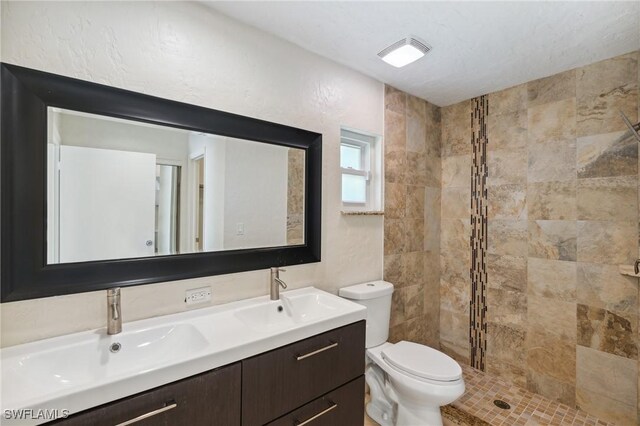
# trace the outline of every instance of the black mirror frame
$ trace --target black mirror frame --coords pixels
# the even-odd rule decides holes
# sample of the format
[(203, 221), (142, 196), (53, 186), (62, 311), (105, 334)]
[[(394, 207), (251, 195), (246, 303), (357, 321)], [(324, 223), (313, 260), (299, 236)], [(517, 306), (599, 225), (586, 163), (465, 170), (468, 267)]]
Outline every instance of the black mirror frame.
[[(321, 220), (322, 134), (202, 107), (169, 100), (13, 65), (2, 63), (0, 67), (1, 77), (0, 148), (1, 180), (1, 274), (1, 302), (7, 302), (105, 289), (118, 286), (128, 286), (263, 269), (271, 267), (317, 262), (321, 260)], [(57, 264), (46, 264), (46, 178), (47, 106), (139, 121), (302, 149), (305, 153), (305, 243), (301, 245), (88, 262)]]

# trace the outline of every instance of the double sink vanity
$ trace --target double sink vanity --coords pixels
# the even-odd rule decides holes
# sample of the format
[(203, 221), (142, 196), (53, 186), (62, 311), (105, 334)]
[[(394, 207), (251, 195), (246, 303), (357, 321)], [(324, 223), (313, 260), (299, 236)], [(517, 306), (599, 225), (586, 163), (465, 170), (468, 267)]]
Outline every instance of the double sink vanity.
[(117, 288), (272, 268), (272, 284), (283, 285), (276, 268), (321, 262), (322, 188), (322, 135), (314, 131), (130, 91), (9, 64), (1, 64), (1, 197), (0, 302), (5, 303), (107, 290), (109, 303), (108, 328), (61, 336), (1, 349), (2, 424), (141, 425), (362, 425), (363, 415), (366, 308), (312, 287), (290, 291), (277, 300), (262, 297), (121, 324)]
[[(6, 348), (1, 350), (2, 411), (24, 409), (69, 410), (69, 418), (56, 420), (54, 424), (69, 425), (163, 424), (170, 425), (278, 425), (303, 424), (313, 418), (313, 424), (358, 424), (363, 419), (365, 328), (366, 308), (312, 287), (284, 292), (277, 301), (266, 296), (160, 317), (125, 323), (120, 334), (108, 335), (105, 329), (88, 331)], [(15, 424), (40, 424), (52, 419), (43, 419)], [(12, 424), (6, 416), (2, 424)]]

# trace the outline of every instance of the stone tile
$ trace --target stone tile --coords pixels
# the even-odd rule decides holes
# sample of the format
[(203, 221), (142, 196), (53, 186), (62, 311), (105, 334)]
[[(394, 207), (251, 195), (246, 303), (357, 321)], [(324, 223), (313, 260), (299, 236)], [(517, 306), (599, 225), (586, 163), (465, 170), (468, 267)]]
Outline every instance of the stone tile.
[(384, 126), (384, 139), (385, 153), (396, 151), (406, 151), (406, 120), (404, 115), (391, 111), (387, 110), (384, 117), (385, 121)]
[(635, 405), (624, 404), (618, 401), (608, 397), (607, 393), (592, 391), (582, 388), (576, 388), (576, 404), (577, 408), (585, 411), (605, 421), (611, 422), (616, 425), (627, 426), (637, 425), (637, 414)]
[(488, 245), (487, 249), (488, 253), (499, 255), (504, 255), (526, 257), (528, 253), (527, 234), (527, 222), (523, 221), (507, 220), (488, 220)]
[(441, 188), (441, 161), (440, 157), (426, 153), (425, 156), (425, 185), (427, 186)]
[(391, 343), (396, 343), (403, 340), (407, 340), (407, 336), (405, 324), (404, 322), (391, 326), (389, 332), (389, 336), (388, 341)]
[(385, 109), (388, 111), (392, 111), (396, 113), (404, 115), (406, 110), (406, 94), (399, 90), (385, 84)]
[(407, 156), (405, 151), (391, 151), (385, 153), (384, 157), (385, 165), (385, 183), (405, 183), (406, 179)]
[(487, 356), (512, 364), (519, 365), (524, 365), (525, 361), (525, 339), (526, 335), (525, 331), (520, 328), (514, 328), (495, 322), (488, 322), (487, 327)]
[(523, 84), (493, 93), (488, 95), (488, 100), (490, 108), (490, 112), (492, 116), (502, 115), (503, 114), (520, 110), (527, 108), (527, 84)]
[(391, 310), (390, 317), (390, 329), (398, 325), (403, 324), (406, 320), (405, 312), (404, 293), (401, 288), (396, 288), (398, 289), (394, 289), (392, 296)]
[(577, 341), (579, 345), (592, 348), (601, 351), (635, 360), (638, 360), (638, 335), (637, 330), (638, 318), (636, 314), (618, 314), (599, 308), (578, 304), (577, 309), (577, 319), (578, 323), (577, 334)]
[(528, 253), (529, 257), (533, 257), (558, 260), (575, 261), (577, 256), (576, 243), (576, 223), (573, 221), (550, 221), (538, 220), (538, 221), (528, 221), (528, 230), (529, 238)]
[(422, 153), (425, 152), (426, 144), (426, 130), (425, 101), (414, 96), (407, 95), (406, 124), (407, 122), (407, 151)]
[(467, 312), (461, 313), (445, 309), (441, 309), (440, 320), (441, 327), (440, 331), (441, 339), (454, 343), (463, 347), (467, 346), (468, 344), (469, 317)]
[(406, 168), (405, 175), (406, 183), (410, 185), (415, 185), (426, 186), (426, 158), (424, 153), (408, 152), (406, 154)]
[(416, 186), (411, 185), (407, 186), (406, 199), (406, 212), (405, 217), (415, 219), (424, 218), (425, 212), (425, 191), (423, 186)]
[(487, 152), (487, 159), (488, 177), (487, 182), (488, 186), (496, 186), (508, 184), (526, 184), (527, 178), (527, 154), (526, 150), (511, 151), (503, 150), (495, 150)]
[(573, 384), (565, 383), (543, 374), (533, 371), (528, 371), (526, 376), (527, 382), (526, 388), (532, 392), (542, 395), (550, 399), (567, 405), (571, 407), (575, 406), (575, 385)]
[(566, 181), (564, 182), (539, 182), (529, 184), (527, 188), (527, 215), (529, 220), (575, 220), (577, 217), (576, 192), (576, 185), (575, 181)]
[(501, 289), (520, 292), (527, 292), (527, 259), (523, 257), (503, 255), (488, 254), (487, 259), (487, 274), (488, 278), (487, 287), (490, 288)]
[(575, 346), (576, 342), (576, 303), (529, 295), (527, 302), (528, 318), (528, 330), (562, 339), (565, 343), (569, 343)]
[(385, 219), (401, 219), (405, 217), (406, 207), (407, 189), (406, 185), (398, 183), (386, 183), (384, 193), (385, 215)]
[(402, 258), (405, 254), (394, 254), (390, 255), (384, 255), (384, 264), (383, 279), (393, 284), (394, 284), (395, 288), (400, 288), (406, 285)]
[(470, 362), (470, 352), (469, 345), (468, 341), (462, 342), (452, 342), (445, 339), (441, 337), (440, 342), (440, 350), (452, 358), (459, 363), (467, 366)]
[(454, 255), (460, 257), (460, 253), (468, 253), (470, 250), (470, 245), (469, 241), (470, 235), (470, 225), (468, 220), (443, 218), (441, 228), (441, 247), (442, 253)]
[(447, 218), (456, 219), (469, 219), (471, 212), (471, 191), (470, 187), (458, 187), (454, 188), (444, 188), (442, 191), (442, 216)]
[(470, 125), (471, 109), (471, 102), (467, 100), (441, 109), (442, 125), (442, 148), (441, 152), (443, 157), (466, 154), (471, 154), (471, 129)]
[(638, 235), (637, 224), (632, 222), (577, 221), (577, 255), (578, 261), (585, 262), (609, 264), (615, 265), (620, 264), (629, 264), (633, 262), (637, 256), (638, 250), (637, 245)]
[(638, 306), (638, 282), (637, 278), (622, 275), (619, 273), (617, 265), (608, 265), (591, 263), (577, 262), (577, 302), (619, 313), (633, 314), (637, 312)]
[(441, 117), (440, 108), (427, 102), (426, 103), (425, 108), (426, 112), (425, 116), (426, 120), (426, 153), (428, 157), (434, 157), (441, 158), (441, 138), (442, 134), (441, 130)]
[(545, 375), (563, 383), (574, 384), (576, 379), (576, 351), (575, 340), (568, 342), (551, 334), (531, 330), (527, 330), (526, 342), (527, 354), (527, 371)]
[(528, 109), (528, 140), (529, 144), (536, 143), (543, 143), (569, 141), (574, 140), (576, 136), (576, 102), (575, 98), (570, 98), (564, 100), (542, 104)]
[[(506, 326), (512, 329), (524, 330), (526, 328), (527, 316), (527, 295), (521, 292), (517, 292), (498, 289), (487, 288), (487, 321), (497, 325)], [(524, 343), (524, 334), (522, 333), (522, 343)], [(488, 331), (488, 335), (491, 335), (491, 331)]]
[(384, 219), (384, 255), (393, 254), (399, 254), (405, 252), (405, 241), (406, 227), (404, 219)]
[(633, 86), (638, 84), (638, 57), (636, 52), (627, 54), (601, 61), (582, 67), (577, 70), (577, 84), (576, 93), (578, 100), (585, 99), (609, 93), (623, 86)]
[(401, 262), (402, 274), (406, 286), (411, 286), (424, 285), (424, 254), (420, 251), (406, 253), (401, 255)]
[(447, 269), (446, 273), (441, 275), (439, 295), (441, 309), (446, 309), (455, 312), (468, 312), (470, 297), (470, 282), (469, 278), (465, 278), (462, 274), (457, 274), (455, 270)]
[(471, 155), (457, 155), (459, 156), (442, 157), (442, 188), (457, 187), (470, 187), (471, 177)]
[(577, 270), (577, 263), (564, 261), (533, 258), (528, 259), (527, 271), (528, 281), (528, 293), (532, 295), (560, 300), (570, 302), (576, 302)]
[(583, 137), (577, 138), (577, 168), (578, 178), (589, 178), (619, 176), (636, 176), (638, 172), (638, 143), (631, 135), (624, 131), (616, 132)]
[(441, 192), (439, 188), (430, 188), (425, 188), (424, 203), (424, 250), (435, 250), (439, 252), (440, 246), (441, 211)]
[(522, 387), (526, 387), (526, 374), (522, 364), (515, 365), (493, 357), (487, 354), (485, 361), (486, 369), (486, 373), (494, 377), (502, 379), (511, 384)]
[(405, 323), (405, 327), (407, 335), (407, 340), (421, 344), (426, 344), (427, 330), (427, 326), (424, 320), (423, 316), (415, 318), (409, 320)]
[(638, 121), (638, 87), (623, 86), (609, 93), (582, 100), (578, 102), (577, 115), (577, 136), (584, 136), (621, 131), (627, 129), (619, 113), (621, 111), (634, 123)]
[(420, 285), (414, 285), (412, 286), (408, 286), (401, 289), (403, 299), (404, 307), (405, 305), (404, 312), (405, 317), (408, 321), (408, 319), (417, 318), (422, 316), (424, 311), (424, 298), (423, 287)]
[(568, 140), (563, 142), (543, 144), (530, 144), (528, 156), (528, 182), (571, 181), (576, 180), (576, 146), (575, 141)]
[(524, 109), (498, 115), (494, 115), (492, 106), (490, 105), (491, 110), (487, 125), (488, 142), (487, 151), (500, 150), (518, 150), (525, 149), (527, 145), (527, 110)]
[(571, 70), (527, 83), (528, 99), (528, 103), (529, 107), (576, 97), (576, 70)]
[(521, 184), (517, 185), (504, 185), (488, 187), (488, 206), (487, 215), (488, 219), (499, 219), (526, 220), (526, 185)]
[[(577, 372), (576, 383), (578, 392), (585, 390), (597, 393), (603, 396), (627, 405), (635, 405), (637, 401), (637, 388), (638, 366), (636, 361), (584, 347), (577, 346)], [(578, 403), (580, 404), (580, 397)]]
[(633, 221), (637, 219), (638, 215), (638, 180), (637, 176), (623, 176), (616, 177), (585, 179), (578, 179), (577, 186), (577, 204), (578, 220), (584, 220), (625, 221)]
[(420, 251), (424, 251), (424, 238), (425, 234), (424, 229), (424, 221), (423, 217), (418, 219), (405, 219), (405, 249), (407, 252)]

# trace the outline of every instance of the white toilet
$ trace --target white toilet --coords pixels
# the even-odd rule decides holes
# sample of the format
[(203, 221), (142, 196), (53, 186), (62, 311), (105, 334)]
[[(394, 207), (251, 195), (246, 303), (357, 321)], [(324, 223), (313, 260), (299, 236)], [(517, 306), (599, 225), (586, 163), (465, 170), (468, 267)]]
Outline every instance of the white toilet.
[(425, 345), (404, 341), (394, 344), (386, 342), (388, 335), (393, 284), (383, 281), (378, 281), (341, 288), (339, 292), (340, 296), (367, 307), (366, 344), (367, 363), (365, 377), (371, 393), (371, 399), (366, 408), (367, 414), (374, 420), (384, 426), (442, 426), (440, 407), (454, 401), (464, 394), (465, 386), (460, 365), (447, 355)]

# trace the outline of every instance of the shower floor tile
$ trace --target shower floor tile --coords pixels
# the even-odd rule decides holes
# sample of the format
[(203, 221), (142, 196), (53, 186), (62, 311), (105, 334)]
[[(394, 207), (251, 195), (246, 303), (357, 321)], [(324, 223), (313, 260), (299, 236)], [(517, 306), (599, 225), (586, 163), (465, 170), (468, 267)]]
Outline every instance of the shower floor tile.
[[(465, 394), (457, 401), (452, 404), (442, 408), (444, 426), (500, 426), (504, 426), (581, 425), (614, 426), (582, 411), (548, 399), (506, 382), (500, 379), (463, 365), (462, 367), (466, 386)], [(510, 405), (510, 409), (501, 409), (494, 404), (494, 400), (500, 400), (506, 402)], [(364, 426), (373, 426), (377, 424), (365, 415)], [(431, 426), (429, 425), (415, 425), (419, 426)]]

